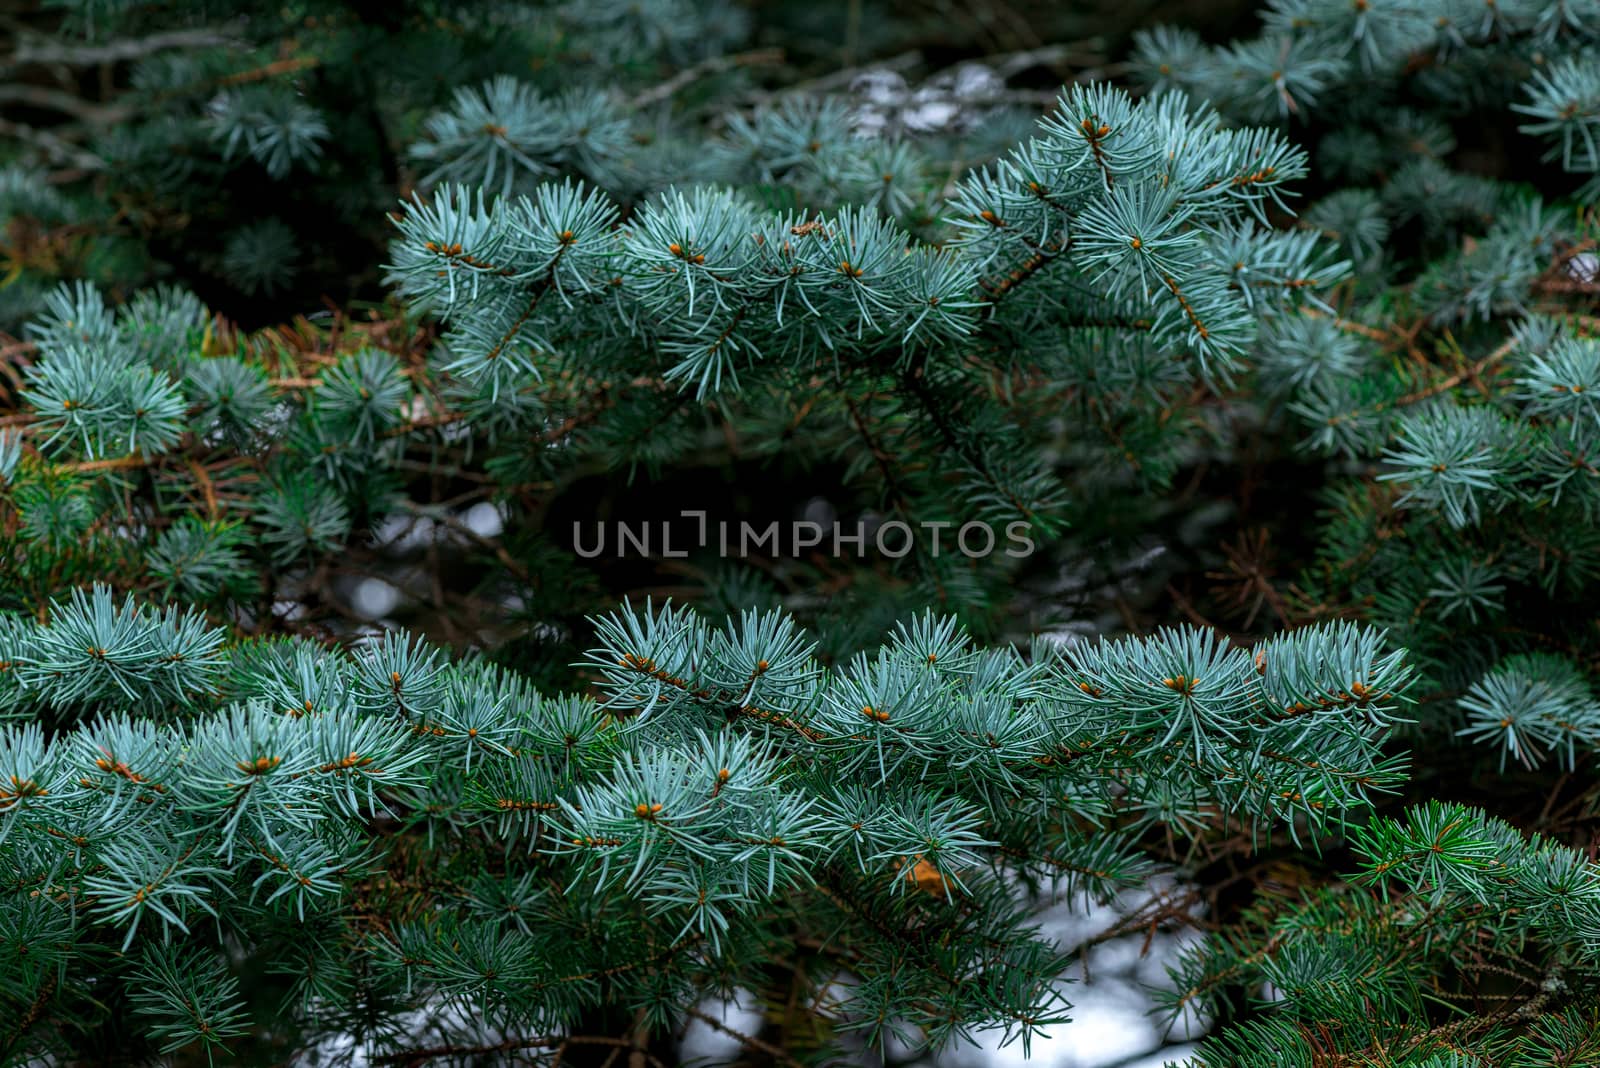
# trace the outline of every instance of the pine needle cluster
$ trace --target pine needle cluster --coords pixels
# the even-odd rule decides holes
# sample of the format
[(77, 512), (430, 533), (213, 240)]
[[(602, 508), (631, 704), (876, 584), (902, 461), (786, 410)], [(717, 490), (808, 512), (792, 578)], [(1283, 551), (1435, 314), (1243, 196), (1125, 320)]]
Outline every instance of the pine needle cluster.
[[(165, 1057), (276, 1063), (335, 1048), (383, 1063), (662, 1063), (706, 1000), (752, 993), (765, 1010), (760, 1033), (732, 1036), (760, 1063), (827, 1063), (1037, 1038), (1068, 1025), (1078, 959), (1039, 931), (1039, 901), (1155, 893), (1113, 936), (1201, 924), (1158, 991), (1162, 1013), (1205, 1029), (1196, 1067), (1524, 1068), (1600, 1062), (1600, 797), (1595, 596), (1600, 584), (1600, 4), (1593, 0), (1269, 0), (1257, 36), (1218, 45), (1173, 26), (1132, 34), (1123, 80), (1053, 71), (1050, 93), (992, 89), (1058, 52), (1006, 56), (938, 121), (873, 121), (872, 81), (807, 70), (816, 57), (731, 3), (243, 5), (221, 24), (201, 5), (67, 2), (22, 22), (0, 99), (22, 104), (0, 162), (0, 1062), (30, 1064)], [(823, 532), (730, 559), (703, 535), (694, 553), (595, 560), (573, 531), (587, 521), (795, 523)], [(1028, 553), (969, 552), (973, 531), (1025, 540)], [(891, 19), (851, 37), (892, 41)]]

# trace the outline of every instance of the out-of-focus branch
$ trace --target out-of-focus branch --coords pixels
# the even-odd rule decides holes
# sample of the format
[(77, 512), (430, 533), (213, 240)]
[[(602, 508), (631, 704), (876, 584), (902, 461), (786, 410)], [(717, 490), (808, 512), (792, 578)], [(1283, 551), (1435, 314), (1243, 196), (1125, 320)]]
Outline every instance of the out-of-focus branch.
[(97, 44), (73, 44), (47, 38), (40, 38), (22, 42), (14, 52), (0, 60), (0, 73), (35, 64), (57, 64), (73, 67), (83, 67), (138, 58), (166, 50), (210, 47), (231, 44), (237, 36), (227, 28), (213, 27), (170, 31), (139, 38), (120, 39)]

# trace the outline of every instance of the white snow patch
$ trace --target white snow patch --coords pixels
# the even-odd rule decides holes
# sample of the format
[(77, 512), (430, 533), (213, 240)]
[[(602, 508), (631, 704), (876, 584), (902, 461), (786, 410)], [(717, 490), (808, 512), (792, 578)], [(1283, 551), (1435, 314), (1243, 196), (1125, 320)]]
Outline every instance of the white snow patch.
[(500, 507), (490, 502), (481, 502), (467, 509), (461, 518), (462, 522), (481, 537), (490, 538), (496, 537), (504, 530), (505, 516)]
[(402, 601), (402, 592), (391, 583), (374, 577), (368, 577), (360, 580), (350, 592), (350, 604), (353, 611), (369, 620), (376, 620), (389, 615)]

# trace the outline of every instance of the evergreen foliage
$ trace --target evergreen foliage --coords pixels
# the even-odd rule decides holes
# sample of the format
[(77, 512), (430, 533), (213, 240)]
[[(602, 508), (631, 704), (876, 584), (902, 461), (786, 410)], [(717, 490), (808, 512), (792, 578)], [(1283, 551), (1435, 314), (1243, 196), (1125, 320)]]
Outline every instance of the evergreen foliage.
[[(1075, 949), (1039, 931), (1040, 899), (1156, 895), (1113, 935), (1203, 924), (1158, 991), (1168, 1015), (1207, 1030), (1195, 1066), (1523, 1066), (1600, 1063), (1600, 709), (1593, 604), (1600, 580), (1600, 5), (1593, 0), (1268, 0), (1254, 36), (1215, 44), (1190, 27), (1139, 28), (1119, 82), (1071, 49), (1023, 48), (911, 90), (890, 59), (839, 79), (837, 55), (788, 30), (834, 19), (857, 49), (893, 57), (898, 22), (880, 12), (677, 3), (118, 4), (64, 0), (21, 19), (0, 101), (18, 104), (0, 159), (0, 1062), (37, 1065), (174, 1057), (276, 1064), (340, 1049), (390, 1063), (661, 1063), (706, 999), (753, 991), (767, 1022), (738, 1043), (756, 1063), (853, 1063), (1057, 1032), (1070, 1016)], [(580, 528), (613, 518), (703, 532), (693, 553), (595, 554)], [(714, 551), (730, 523), (781, 532), (749, 554)]]
[[(1281, 636), (1252, 655), (1191, 627), (1026, 661), (1015, 652), (977, 648), (951, 620), (920, 615), (839, 669), (823, 669), (791, 617), (753, 612), (718, 625), (682, 609), (627, 609), (598, 622), (596, 697), (540, 696), (521, 675), (484, 663), (456, 662), (396, 632), (347, 654), (302, 639), (233, 643), (194, 616), (156, 616), (101, 589), (51, 608), (50, 621), (8, 628), (9, 709), (53, 713), (50, 737), (32, 720), (5, 733), (4, 849), (14, 901), (60, 902), (12, 915), (11, 947), (49, 942), (48, 953), (9, 955), (6, 995), (19, 1010), (46, 996), (61, 1032), (96, 1020), (92, 985), (117, 974), (157, 1040), (213, 1041), (249, 1018), (228, 984), (213, 985), (204, 1004), (172, 996), (218, 963), (195, 955), (204, 943), (270, 945), (303, 924), (308, 977), (283, 1008), (311, 1032), (344, 1025), (348, 995), (457, 1001), (494, 1029), (559, 1033), (602, 1002), (638, 1007), (655, 1026), (669, 1025), (694, 991), (749, 976), (775, 943), (801, 950), (811, 932), (830, 930), (828, 957), (848, 962), (863, 995), (834, 1025), (881, 1041), (884, 1027), (922, 1027), (936, 1042), (995, 1026), (1023, 1037), (1061, 1015), (1060, 958), (1007, 889), (1017, 872), (1099, 894), (1136, 883), (1151, 870), (1137, 843), (1153, 826), (1205, 826), (1211, 812), (1232, 812), (1257, 832), (1318, 833), (1402, 779), (1402, 765), (1381, 753), (1409, 674), (1376, 634), (1344, 624)], [(423, 899), (374, 925), (368, 898), (400, 890), (400, 874), (377, 863), (387, 844), (421, 829), (433, 840), (426, 863), (468, 877), (457, 908)], [(911, 930), (930, 922), (945, 932), (937, 949), (906, 944)], [(666, 975), (639, 970), (666, 957), (675, 963)]]

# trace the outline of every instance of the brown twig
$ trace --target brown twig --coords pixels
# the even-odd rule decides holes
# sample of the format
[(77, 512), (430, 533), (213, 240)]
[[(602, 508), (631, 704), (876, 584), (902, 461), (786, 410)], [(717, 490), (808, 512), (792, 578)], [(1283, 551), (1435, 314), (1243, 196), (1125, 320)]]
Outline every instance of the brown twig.
[(139, 38), (113, 39), (101, 44), (77, 45), (48, 38), (20, 44), (14, 52), (0, 61), (0, 73), (26, 65), (62, 65), (76, 67), (87, 67), (135, 59), (162, 51), (190, 48), (225, 46), (234, 42), (234, 36), (223, 28), (201, 28), (162, 32)]
[(714, 1029), (736, 1039), (748, 1048), (761, 1051), (779, 1063), (795, 1068), (802, 1068), (801, 1062), (779, 1048), (756, 1037), (739, 1031), (717, 1020), (695, 1007), (686, 1007), (687, 1014), (705, 1023)]
[(668, 99), (682, 89), (699, 80), (708, 76), (743, 67), (781, 64), (786, 56), (781, 48), (766, 48), (730, 55), (714, 56), (685, 68), (663, 82), (636, 95), (631, 102), (634, 108), (645, 107)]

